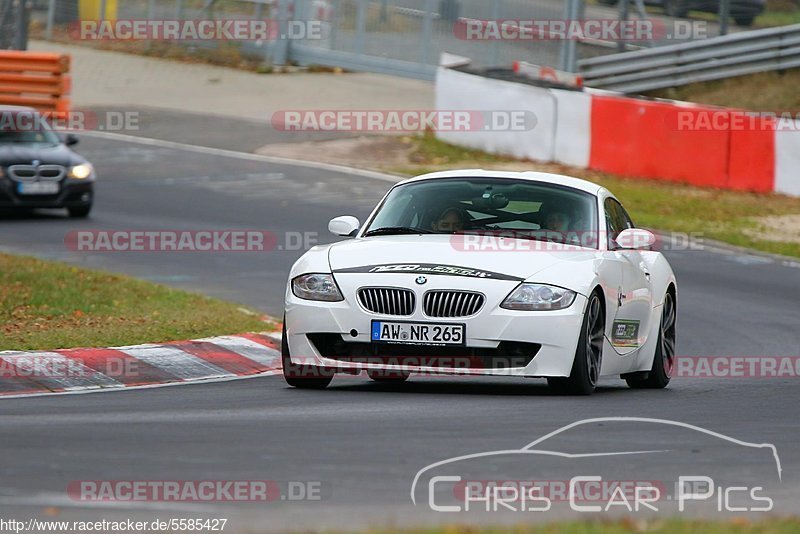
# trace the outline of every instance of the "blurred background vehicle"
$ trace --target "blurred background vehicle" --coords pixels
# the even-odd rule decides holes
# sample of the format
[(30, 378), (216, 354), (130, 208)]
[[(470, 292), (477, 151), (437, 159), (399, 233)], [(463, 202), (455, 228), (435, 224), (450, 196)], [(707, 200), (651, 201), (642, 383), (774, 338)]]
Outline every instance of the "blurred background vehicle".
[(91, 164), (84, 158), (69, 148), (79, 141), (72, 133), (61, 136), (51, 129), (42, 115), (32, 108), (12, 106), (0, 106), (0, 208), (67, 208), (70, 217), (88, 217), (92, 207), (95, 173)]
[[(668, 16), (679, 18), (685, 18), (691, 10), (716, 14), (720, 12), (720, 0), (646, 0), (644, 4), (662, 7)], [(729, 10), (731, 18), (740, 26), (751, 26), (757, 16), (763, 12), (766, 6), (766, 0), (731, 0)], [(604, 5), (617, 5), (619, 0), (597, 0)]]

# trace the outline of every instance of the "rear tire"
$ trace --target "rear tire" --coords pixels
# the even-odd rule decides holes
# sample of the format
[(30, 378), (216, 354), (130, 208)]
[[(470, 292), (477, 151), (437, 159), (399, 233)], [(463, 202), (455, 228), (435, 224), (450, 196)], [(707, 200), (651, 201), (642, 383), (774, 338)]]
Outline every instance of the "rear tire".
[(626, 381), (629, 387), (636, 389), (663, 389), (669, 384), (674, 366), (675, 360), (676, 320), (676, 308), (674, 296), (668, 291), (665, 296), (660, 323), (659, 334), (652, 367), (646, 379), (627, 378)]
[(89, 213), (91, 212), (92, 206), (90, 203), (89, 205), (72, 207), (67, 208), (69, 216), (72, 218), (84, 218), (88, 217)]
[(371, 370), (368, 370), (367, 373), (370, 379), (376, 382), (385, 383), (398, 383), (405, 382), (410, 377), (410, 373), (403, 371), (372, 370)]
[(284, 316), (284, 325), (282, 330), (281, 355), (284, 378), (288, 385), (300, 389), (325, 389), (331, 382), (335, 373), (333, 369), (325, 367), (297, 364), (293, 363), (290, 356)]
[(589, 299), (584, 318), (571, 372), (569, 377), (548, 377), (548, 386), (557, 393), (575, 395), (589, 395), (594, 392), (600, 375), (604, 338), (605, 320), (599, 294), (595, 291)]

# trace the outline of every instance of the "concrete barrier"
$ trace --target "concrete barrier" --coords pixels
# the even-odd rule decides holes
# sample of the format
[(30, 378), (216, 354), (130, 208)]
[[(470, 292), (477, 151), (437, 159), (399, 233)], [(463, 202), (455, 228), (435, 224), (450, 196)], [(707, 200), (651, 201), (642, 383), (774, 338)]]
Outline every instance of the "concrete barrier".
[(461, 146), (483, 150), (489, 153), (542, 161), (550, 161), (554, 159), (556, 107), (556, 98), (549, 90), (534, 86), (492, 79), (443, 68), (438, 71), (436, 87), (436, 109), (442, 111), (521, 113), (536, 119), (533, 123), (528, 122), (525, 129), (504, 128), (493, 128), (490, 123), (488, 128), (466, 131), (439, 131), (436, 136), (444, 141)]
[(539, 86), (440, 67), (437, 76), (436, 101), (438, 110), (483, 111), (522, 110), (536, 115), (536, 126), (529, 130), (438, 131), (436, 136), (447, 142), (492, 153), (545, 162), (554, 162), (627, 176), (691, 184), (704, 187), (800, 195), (800, 121), (756, 115), (742, 111), (675, 101), (635, 98), (607, 91), (561, 89), (548, 84)]

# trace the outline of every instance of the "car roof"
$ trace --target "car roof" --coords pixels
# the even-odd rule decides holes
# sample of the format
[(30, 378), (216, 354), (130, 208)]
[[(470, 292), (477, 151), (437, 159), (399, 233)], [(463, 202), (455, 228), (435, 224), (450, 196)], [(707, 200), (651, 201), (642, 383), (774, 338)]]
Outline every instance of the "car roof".
[(565, 186), (590, 193), (597, 196), (604, 187), (589, 181), (569, 176), (551, 173), (530, 171), (518, 172), (501, 171), (478, 169), (459, 170), (441, 171), (422, 175), (402, 181), (400, 184), (404, 184), (419, 181), (432, 180), (448, 178), (506, 178), (542, 182)]

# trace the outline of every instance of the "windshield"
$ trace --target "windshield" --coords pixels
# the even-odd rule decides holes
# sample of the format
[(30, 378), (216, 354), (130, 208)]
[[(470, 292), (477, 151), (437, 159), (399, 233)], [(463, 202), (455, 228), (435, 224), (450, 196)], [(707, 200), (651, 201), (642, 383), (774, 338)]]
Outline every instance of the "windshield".
[(47, 124), (43, 117), (37, 113), (29, 112), (2, 112), (0, 115), (0, 144), (7, 144), (11, 143), (20, 144), (45, 144), (50, 145), (59, 144), (60, 140)]
[(594, 195), (568, 187), (538, 182), (496, 178), (456, 178), (414, 182), (393, 188), (362, 235), (366, 237), (378, 235), (428, 233), (448, 234), (477, 233), (528, 239), (544, 240), (597, 248), (597, 201)]

